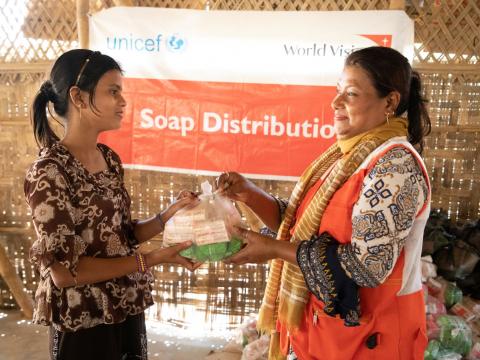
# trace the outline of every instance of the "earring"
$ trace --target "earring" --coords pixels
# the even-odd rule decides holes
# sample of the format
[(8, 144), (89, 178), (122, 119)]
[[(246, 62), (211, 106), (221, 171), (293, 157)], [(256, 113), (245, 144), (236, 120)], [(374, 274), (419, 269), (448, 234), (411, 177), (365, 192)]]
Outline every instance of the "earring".
[(386, 121), (389, 126), (389, 121), (390, 113), (388, 112), (386, 112)]

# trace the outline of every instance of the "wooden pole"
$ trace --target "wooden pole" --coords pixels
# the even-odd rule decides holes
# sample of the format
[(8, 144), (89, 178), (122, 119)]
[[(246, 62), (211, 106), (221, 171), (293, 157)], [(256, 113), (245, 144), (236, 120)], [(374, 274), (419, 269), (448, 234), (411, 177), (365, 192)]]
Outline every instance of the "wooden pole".
[(205, 10), (210, 10), (210, 4), (209, 0), (199, 0), (199, 8)]
[(405, 10), (405, 0), (390, 0), (390, 4), (389, 9), (392, 10)]
[(113, 0), (115, 6), (125, 6), (129, 7), (134, 6), (133, 0)]
[(23, 289), (23, 285), (8, 257), (3, 246), (0, 246), (0, 275), (2, 276), (10, 290), (17, 303), (20, 307), (25, 317), (32, 320), (33, 314), (33, 303), (31, 298), (25, 293)]
[(76, 0), (76, 9), (77, 27), (79, 44), (79, 48), (88, 49), (89, 45), (89, 27), (88, 20), (89, 4), (89, 0)]

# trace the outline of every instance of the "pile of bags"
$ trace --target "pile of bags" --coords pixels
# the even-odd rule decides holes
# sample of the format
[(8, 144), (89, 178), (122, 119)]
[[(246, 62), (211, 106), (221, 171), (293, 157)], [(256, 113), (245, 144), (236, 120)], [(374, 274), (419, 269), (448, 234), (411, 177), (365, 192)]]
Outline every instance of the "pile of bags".
[(252, 314), (244, 320), (244, 322), (235, 330), (235, 334), (232, 340), (221, 351), (213, 352), (204, 359), (206, 360), (267, 360), (268, 358), (270, 335), (262, 335), (256, 330), (257, 320), (256, 316)]
[(236, 341), (237, 343), (242, 345), (243, 349), (241, 360), (267, 360), (268, 356), (270, 337), (269, 335), (262, 335), (257, 331), (256, 326), (257, 320), (255, 315), (250, 315), (236, 331), (237, 332)]
[(464, 224), (455, 224), (449, 219), (444, 211), (438, 210), (432, 210), (425, 229), (422, 256), (431, 255), (434, 263), (437, 267), (438, 274), (447, 280), (454, 282), (460, 287), (464, 294), (480, 300), (480, 220), (467, 222)]
[(473, 221), (462, 224), (455, 224), (450, 220), (445, 212), (440, 210), (433, 210), (431, 214), (425, 229), (422, 256), (422, 279), (424, 283), (424, 288), (427, 318), (427, 333), (429, 340), (428, 348), (425, 353), (425, 359), (429, 360), (480, 359), (480, 305), (475, 301), (480, 299), (480, 220)]
[(454, 360), (459, 359), (480, 360), (480, 305), (475, 300), (468, 296), (464, 296), (460, 288), (454, 283), (448, 281), (441, 277), (436, 277), (436, 266), (432, 261), (431, 256), (422, 257), (422, 274), (424, 281), (424, 290), (427, 318), (427, 334), (429, 341), (425, 354), (425, 360)]

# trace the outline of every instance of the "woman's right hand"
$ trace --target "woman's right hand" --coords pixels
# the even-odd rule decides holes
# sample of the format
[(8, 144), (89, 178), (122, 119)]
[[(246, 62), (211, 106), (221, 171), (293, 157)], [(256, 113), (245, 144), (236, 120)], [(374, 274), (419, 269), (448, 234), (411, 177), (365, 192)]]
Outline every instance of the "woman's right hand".
[(160, 264), (173, 264), (180, 265), (186, 268), (191, 271), (196, 270), (203, 263), (199, 262), (194, 262), (184, 257), (179, 254), (182, 250), (189, 248), (192, 244), (191, 240), (170, 247), (158, 249), (152, 251), (146, 255), (147, 266), (152, 266)]
[(253, 193), (255, 192), (257, 188), (255, 184), (240, 174), (236, 172), (224, 172), (218, 177), (217, 177), (214, 185), (214, 189), (216, 193), (220, 194), (229, 198), (233, 200), (240, 201), (247, 204)]
[(183, 190), (177, 195), (175, 201), (170, 204), (161, 214), (162, 220), (164, 224), (172, 217), (175, 213), (184, 208), (192, 208), (196, 206), (200, 201), (197, 194), (191, 191)]

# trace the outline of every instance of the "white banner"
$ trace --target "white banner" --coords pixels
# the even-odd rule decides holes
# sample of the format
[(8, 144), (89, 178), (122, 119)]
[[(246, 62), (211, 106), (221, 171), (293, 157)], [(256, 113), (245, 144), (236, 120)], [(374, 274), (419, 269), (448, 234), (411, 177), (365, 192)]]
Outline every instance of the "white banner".
[(212, 174), (228, 169), (254, 176), (293, 180), (316, 157), (334, 141), (333, 114), (330, 103), (335, 95), (335, 87), (346, 57), (356, 48), (378, 45), (396, 48), (411, 60), (413, 55), (413, 21), (402, 11), (288, 12), (244, 11), (208, 11), (155, 8), (115, 7), (93, 15), (90, 20), (90, 47), (111, 56), (119, 62), (125, 71), (124, 93), (129, 105), (121, 130), (101, 139), (119, 152), (124, 162), (135, 168)]
[(411, 60), (413, 55), (414, 26), (412, 20), (402, 11), (331, 11), (321, 12), (307, 11), (279, 12), (259, 11), (210, 11), (131, 7), (115, 7), (92, 15), (90, 23), (90, 46), (119, 60), (125, 68), (127, 77), (206, 81), (224, 81), (244, 83), (261, 83), (317, 85), (334, 85), (342, 68), (344, 59), (353, 49), (375, 45), (389, 46), (398, 50)]

